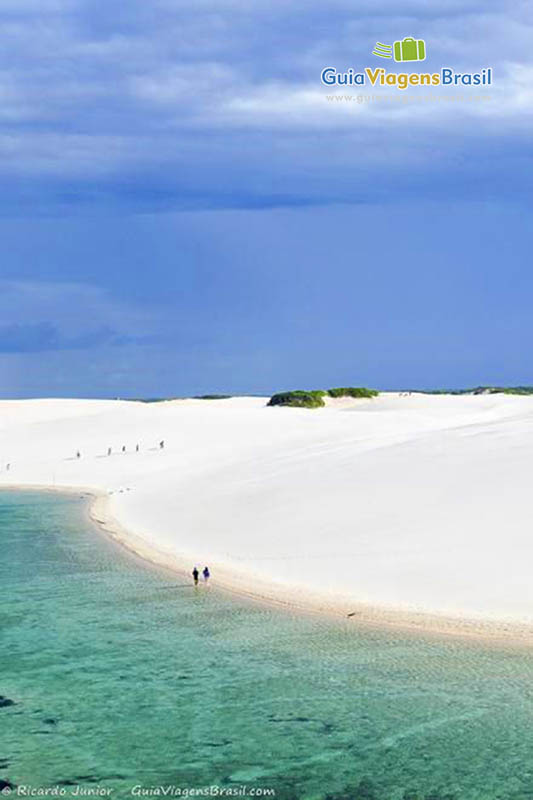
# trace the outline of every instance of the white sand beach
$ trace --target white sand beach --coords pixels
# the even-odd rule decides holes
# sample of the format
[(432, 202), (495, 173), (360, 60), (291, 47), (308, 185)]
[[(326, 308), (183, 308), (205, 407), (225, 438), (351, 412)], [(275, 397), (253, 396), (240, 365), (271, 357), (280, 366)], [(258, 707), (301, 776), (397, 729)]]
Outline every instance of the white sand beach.
[(187, 570), (209, 564), (214, 583), (299, 607), (321, 607), (366, 618), (372, 614), (391, 620), (393, 613), (438, 615), (458, 619), (533, 624), (533, 533), (531, 525), (533, 430), (533, 397), (499, 395), (459, 396), (400, 395), (388, 392), (373, 400), (331, 401), (326, 409), (266, 408), (266, 398), (235, 398), (224, 400), (180, 400), (157, 403), (87, 400), (29, 400), (0, 402), (0, 487), (39, 486), (88, 489), (100, 495), (93, 514), (131, 548), (155, 561)]

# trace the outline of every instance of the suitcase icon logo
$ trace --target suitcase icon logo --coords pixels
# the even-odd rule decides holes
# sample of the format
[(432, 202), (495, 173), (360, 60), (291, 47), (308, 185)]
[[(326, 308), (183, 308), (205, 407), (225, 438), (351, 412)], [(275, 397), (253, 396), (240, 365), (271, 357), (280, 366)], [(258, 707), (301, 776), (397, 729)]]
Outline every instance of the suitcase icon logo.
[(423, 61), (426, 57), (426, 50), (425, 41), (421, 39), (417, 40), (411, 37), (407, 37), (402, 40), (394, 42), (394, 60), (398, 62), (411, 61)]

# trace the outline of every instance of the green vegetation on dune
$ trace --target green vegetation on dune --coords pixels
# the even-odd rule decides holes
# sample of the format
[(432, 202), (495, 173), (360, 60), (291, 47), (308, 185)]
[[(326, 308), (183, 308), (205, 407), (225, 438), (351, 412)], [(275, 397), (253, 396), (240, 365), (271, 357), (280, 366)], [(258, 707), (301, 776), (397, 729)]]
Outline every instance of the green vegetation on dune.
[(333, 398), (347, 397), (358, 398), (370, 398), (378, 396), (379, 392), (365, 387), (340, 387), (327, 390), (328, 395)]
[(480, 389), (474, 390), (474, 393), (480, 393), (480, 391), (485, 391), (490, 394), (501, 393), (507, 394), (524, 395), (529, 395), (533, 394), (533, 386), (517, 386), (515, 387), (481, 387)]
[(267, 405), (272, 406), (283, 406), (305, 408), (317, 408), (325, 406), (324, 397), (328, 396), (334, 398), (344, 397), (363, 398), (372, 398), (378, 395), (378, 391), (369, 389), (365, 387), (346, 387), (342, 388), (334, 388), (326, 391), (322, 390), (302, 390), (288, 391), (274, 394), (270, 399)]
[(283, 392), (274, 394), (270, 399), (267, 406), (285, 406), (307, 408), (316, 408), (325, 406), (323, 398), (327, 393), (321, 390), (306, 391), (299, 390)]
[(455, 395), (507, 394), (514, 395), (533, 395), (533, 386), (520, 386), (508, 387), (486, 386), (479, 386), (474, 388), (448, 390), (450, 389), (420, 390), (411, 390), (423, 394), (446, 395), (444, 394)]
[(152, 404), (157, 403), (161, 403), (170, 401), (181, 398), (169, 397), (145, 398), (121, 398), (117, 397), (116, 400), (121, 400), (127, 402), (136, 402)]
[(216, 400), (229, 399), (233, 396), (230, 395), (216, 394), (207, 394), (209, 395), (204, 395), (194, 396), (193, 399), (210, 400)]

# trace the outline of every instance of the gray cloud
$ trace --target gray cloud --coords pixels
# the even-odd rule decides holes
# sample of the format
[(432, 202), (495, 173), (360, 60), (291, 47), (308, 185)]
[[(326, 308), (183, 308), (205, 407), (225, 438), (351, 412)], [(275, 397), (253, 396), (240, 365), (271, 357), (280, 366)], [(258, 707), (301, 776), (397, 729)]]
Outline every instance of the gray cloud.
[[(433, 171), (437, 151), (446, 170), (469, 150), (484, 153), (506, 138), (513, 143), (513, 158), (525, 146), (533, 109), (531, 40), (533, 8), (524, 2), (504, 6), (499, 2), (406, 2), (399, 13), (396, 1), (377, 6), (366, 0), (355, 9), (351, 0), (279, 2), (226, 0), (131, 2), (123, 7), (119, 18), (113, 9), (94, 2), (7, 0), (0, 15), (3, 46), (0, 58), (1, 175), (6, 187), (0, 213), (24, 213), (29, 209), (51, 213), (80, 206), (154, 209), (286, 204), (325, 201), (353, 202), (353, 193), (342, 188), (344, 176), (324, 194), (322, 183), (334, 163), (348, 170), (370, 197), (377, 180), (368, 171), (403, 164), (410, 174)], [(475, 69), (492, 61), (497, 79), (494, 102), (488, 107), (444, 106), (440, 108), (328, 106), (318, 75), (326, 63), (342, 68), (367, 63), (375, 39), (388, 41), (408, 33), (426, 37), (433, 65), (451, 61), (457, 69)], [(232, 193), (225, 190), (231, 177)]]

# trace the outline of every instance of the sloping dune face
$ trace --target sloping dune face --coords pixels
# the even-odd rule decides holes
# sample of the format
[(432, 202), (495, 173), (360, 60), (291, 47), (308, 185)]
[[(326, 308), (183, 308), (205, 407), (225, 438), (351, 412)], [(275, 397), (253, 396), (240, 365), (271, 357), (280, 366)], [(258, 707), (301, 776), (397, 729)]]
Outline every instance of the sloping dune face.
[(266, 407), (266, 399), (190, 400), (155, 403), (67, 400), (0, 401), (0, 485), (33, 485), (89, 487), (110, 493), (111, 514), (123, 525), (159, 551), (181, 558), (183, 564), (209, 563), (216, 579), (217, 569), (232, 572), (247, 589), (267, 585), (303, 603), (307, 592), (319, 592), (333, 604), (338, 600), (469, 617), (533, 622), (533, 534), (530, 528), (533, 442), (533, 398), (512, 396), (438, 396), (383, 394), (380, 398), (314, 410)]

